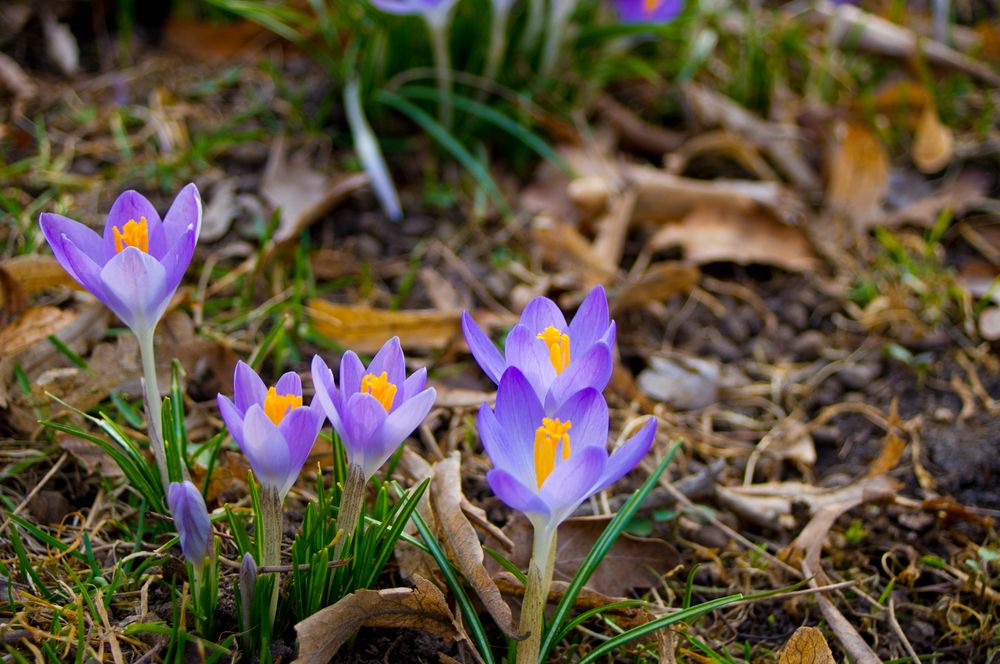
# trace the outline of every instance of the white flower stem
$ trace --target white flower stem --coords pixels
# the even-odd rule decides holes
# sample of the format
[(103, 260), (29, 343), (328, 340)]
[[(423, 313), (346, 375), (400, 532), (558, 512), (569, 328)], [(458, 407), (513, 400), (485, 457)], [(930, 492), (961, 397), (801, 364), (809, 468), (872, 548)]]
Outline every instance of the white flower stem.
[(364, 114), (360, 96), (360, 91), (357, 79), (352, 77), (346, 83), (344, 89), (344, 106), (358, 156), (371, 181), (372, 187), (381, 206), (390, 219), (397, 222), (402, 216), (402, 211), (397, 192), (376, 137)]
[(147, 332), (136, 333), (139, 345), (143, 374), (142, 384), (148, 424), (148, 434), (150, 445), (158, 470), (164, 492), (170, 484), (162, 427), (162, 400), (159, 390), (155, 365), (154, 342), (154, 334), (152, 329)]
[(532, 554), (527, 575), (527, 581), (520, 618), (519, 631), (528, 635), (526, 639), (518, 643), (516, 664), (537, 664), (539, 658), (544, 620), (544, 613), (553, 574), (556, 546), (556, 529), (535, 525)]
[(489, 81), (495, 81), (506, 47), (506, 31), (509, 13), (509, 7), (504, 3), (494, 3), (494, 9), (492, 17), (490, 43), (484, 70), (483, 77)]
[(451, 103), (452, 83), (452, 74), (449, 50), (447, 38), (449, 17), (447, 13), (426, 15), (426, 19), (432, 42), (438, 90), (441, 98), (439, 105), (439, 119), (444, 128), (450, 130), (452, 122), (452, 107)]
[(337, 524), (339, 535), (334, 550), (334, 560), (340, 560), (348, 538), (354, 535), (357, 527), (364, 499), (364, 492), (366, 483), (364, 473), (360, 465), (350, 464), (348, 468), (347, 475), (341, 496)]
[[(520, 45), (521, 50), (527, 52), (533, 50), (541, 35), (544, 26), (545, 16), (545, 6), (546, 0), (530, 0), (529, 5), (529, 11), (526, 25)], [(551, 0), (550, 1), (555, 2), (558, 0)]]
[(558, 58), (561, 49), (565, 31), (568, 21), (576, 6), (576, 0), (551, 0), (549, 19), (549, 26), (547, 38), (544, 44), (544, 48), (541, 68), (541, 72), (545, 77), (551, 74)]
[[(262, 485), (261, 495), (262, 527), (262, 550), (261, 555), (263, 567), (278, 567), (281, 563), (281, 548), (283, 525), (283, 519), (282, 500), (276, 488)], [(272, 625), (276, 614), (280, 582), (280, 573), (274, 571), (274, 581), (269, 612), (270, 621)]]

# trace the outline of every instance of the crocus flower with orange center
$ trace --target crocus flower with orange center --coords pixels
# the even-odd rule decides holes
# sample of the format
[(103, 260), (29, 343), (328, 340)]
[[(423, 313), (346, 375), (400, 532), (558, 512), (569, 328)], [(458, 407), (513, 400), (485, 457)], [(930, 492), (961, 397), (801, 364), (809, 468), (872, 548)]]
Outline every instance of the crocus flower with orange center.
[(674, 19), (683, 10), (683, 0), (615, 0), (620, 19), (624, 23), (667, 23)]
[(609, 320), (608, 304), (603, 287), (597, 286), (588, 295), (569, 324), (553, 300), (543, 297), (535, 298), (525, 308), (518, 323), (508, 332), (503, 355), (467, 312), (463, 313), (462, 326), (465, 338), (473, 356), (490, 379), (498, 384), (507, 367), (517, 367), (530, 383), (547, 414), (551, 414), (572, 395), (588, 387), (600, 391), (608, 384), (612, 371), (612, 350), (616, 334), (615, 322)]
[(422, 368), (407, 377), (404, 357), (398, 338), (394, 337), (385, 343), (366, 368), (354, 352), (349, 351), (340, 359), (339, 388), (331, 370), (321, 357), (315, 356), (312, 363), (312, 376), (317, 399), (343, 442), (350, 465), (360, 466), (366, 482), (424, 419), (432, 406), (436, 395), (434, 388), (426, 388), (426, 369)]
[(249, 365), (239, 361), (234, 378), (234, 401), (219, 393), (217, 400), (218, 408), (230, 432), (247, 458), (255, 476), (262, 486), (273, 488), (282, 499), (297, 479), (324, 421), (323, 412), (314, 399), (308, 406), (303, 403), (301, 378), (291, 371), (281, 376), (275, 385), (268, 388)]

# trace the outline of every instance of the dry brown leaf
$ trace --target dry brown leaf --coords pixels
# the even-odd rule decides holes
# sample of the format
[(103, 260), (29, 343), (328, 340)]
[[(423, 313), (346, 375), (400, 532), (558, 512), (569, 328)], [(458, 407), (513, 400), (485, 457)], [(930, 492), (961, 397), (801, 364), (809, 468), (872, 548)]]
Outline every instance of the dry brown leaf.
[(260, 193), (275, 209), (281, 209), (280, 222), (273, 236), (273, 242), (278, 245), (297, 237), (301, 231), (331, 209), (348, 195), (368, 183), (367, 175), (361, 173), (344, 176), (329, 176), (312, 169), (304, 153), (288, 158), (284, 135), (278, 135), (274, 140), (260, 185)]
[(56, 334), (66, 327), (76, 319), (76, 313), (50, 306), (43, 306), (30, 308), (21, 316), (11, 323), (0, 328), (0, 356), (11, 356), (50, 336)]
[(463, 630), (456, 622), (441, 591), (426, 579), (414, 577), (415, 588), (394, 588), (379, 590), (360, 590), (346, 596), (334, 604), (321, 610), (295, 625), (299, 643), (299, 654), (295, 664), (325, 664), (331, 661), (341, 647), (362, 627), (376, 627), (420, 630), (447, 641), (462, 639)]
[(500, 629), (509, 637), (520, 638), (510, 608), (503, 599), (498, 588), (483, 565), (484, 552), (476, 532), (464, 513), (462, 505), (465, 500), (461, 490), (461, 477), (460, 456), (456, 452), (449, 457), (437, 463), (433, 467), (430, 491), (430, 503), (436, 515), (439, 529), (449, 555), (461, 570)]
[(610, 304), (613, 311), (617, 313), (653, 302), (665, 302), (676, 295), (689, 292), (698, 284), (701, 274), (700, 270), (695, 266), (673, 261), (664, 261), (649, 265), (641, 276), (624, 284), (612, 297)]
[[(911, 79), (902, 79), (883, 86), (878, 90), (872, 102), (873, 110), (891, 118), (894, 123), (898, 123), (910, 130), (915, 129), (924, 110), (933, 103), (932, 96), (926, 87), (920, 83)], [(859, 101), (856, 110), (863, 113), (865, 109)]]
[(754, 471), (760, 458), (765, 452), (769, 455), (781, 460), (787, 459), (803, 466), (811, 467), (816, 461), (817, 457), (814, 441), (806, 424), (796, 417), (791, 416), (781, 421), (762, 438), (749, 457), (744, 477), (744, 486), (750, 485), (754, 476)]
[(870, 465), (867, 473), (868, 477), (878, 476), (892, 470), (898, 463), (906, 447), (906, 443), (898, 433), (900, 422), (898, 411), (898, 399), (894, 398), (891, 404), (888, 419), (886, 434), (883, 440), (882, 447), (878, 456)]
[(306, 312), (316, 332), (358, 352), (365, 353), (376, 352), (391, 336), (399, 336), (402, 345), (408, 349), (435, 349), (444, 346), (460, 332), (460, 312), (444, 312), (432, 310), (408, 310), (396, 311), (372, 309), (364, 306), (335, 304), (324, 300), (314, 299), (307, 302)]
[(887, 153), (879, 138), (865, 125), (860, 123), (846, 123), (838, 126), (835, 132), (835, 144), (829, 157), (829, 174), (827, 186), (827, 204), (831, 211), (844, 217), (852, 222), (856, 231), (867, 228), (878, 220), (889, 181), (889, 161)]
[[(63, 286), (79, 289), (83, 288), (62, 268), (53, 256), (32, 254), (9, 258), (0, 263), (0, 271), (17, 285), (25, 295), (30, 295), (45, 289)], [(7, 303), (0, 292), (0, 306), (7, 306)]]
[(792, 271), (807, 271), (817, 268), (818, 259), (809, 242), (799, 229), (781, 223), (768, 214), (754, 210), (738, 210), (730, 208), (702, 206), (697, 208), (678, 223), (666, 225), (649, 240), (649, 248), (655, 251), (678, 245), (682, 247), (687, 260), (698, 265), (721, 261), (742, 264), (765, 264)]
[(58, 439), (60, 447), (71, 454), (75, 460), (79, 463), (88, 474), (99, 473), (101, 477), (114, 478), (125, 476), (117, 463), (99, 446), (87, 440), (68, 435), (59, 435)]
[(953, 132), (940, 121), (936, 109), (929, 104), (923, 112), (916, 130), (912, 151), (913, 162), (922, 173), (933, 173), (941, 170), (951, 162), (954, 153), (955, 141)]
[(251, 21), (229, 21), (222, 23), (214, 23), (171, 15), (166, 22), (163, 39), (168, 47), (186, 57), (209, 62), (221, 62), (253, 56), (275, 39), (276, 35)]
[(615, 274), (616, 266), (609, 263), (595, 252), (590, 242), (571, 224), (557, 220), (546, 215), (538, 215), (532, 226), (532, 237), (541, 248), (547, 260), (559, 266), (560, 270), (565, 270), (578, 274), (584, 288), (588, 289), (599, 284), (607, 283)]
[(837, 664), (824, 636), (821, 631), (813, 627), (804, 626), (797, 629), (784, 646), (779, 657), (778, 664)]
[(675, 150), (683, 143), (685, 138), (683, 134), (647, 122), (634, 113), (631, 109), (621, 104), (606, 93), (596, 99), (596, 108), (611, 125), (620, 133), (622, 142), (628, 148), (649, 154), (660, 155)]
[[(626, 533), (621, 535), (601, 562), (587, 584), (588, 588), (609, 597), (627, 597), (632, 589), (648, 589), (659, 585), (661, 576), (675, 567), (680, 561), (679, 553), (671, 544), (661, 539), (636, 537)], [(572, 578), (610, 521), (610, 517), (599, 516), (595, 517), (574, 517), (563, 522), (558, 529), (553, 580), (566, 581)], [(504, 529), (515, 546), (509, 561), (522, 568), (526, 568), (530, 557), (533, 530), (526, 518), (518, 514)]]

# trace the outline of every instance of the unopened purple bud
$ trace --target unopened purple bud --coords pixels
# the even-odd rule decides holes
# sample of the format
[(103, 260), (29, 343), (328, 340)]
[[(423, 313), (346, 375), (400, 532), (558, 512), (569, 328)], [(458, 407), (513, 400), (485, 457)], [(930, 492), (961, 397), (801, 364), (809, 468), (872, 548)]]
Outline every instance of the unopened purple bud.
[(180, 544), (184, 557), (195, 566), (203, 565), (207, 559), (212, 535), (212, 527), (204, 499), (198, 489), (189, 481), (171, 483), (168, 490), (168, 502), (180, 540)]

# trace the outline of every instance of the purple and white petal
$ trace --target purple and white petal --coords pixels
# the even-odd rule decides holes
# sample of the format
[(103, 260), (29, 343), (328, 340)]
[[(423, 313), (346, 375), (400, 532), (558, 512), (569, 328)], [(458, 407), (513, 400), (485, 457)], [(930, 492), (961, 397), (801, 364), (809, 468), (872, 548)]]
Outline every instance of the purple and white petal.
[(289, 490), (300, 472), (309, 455), (322, 426), (324, 419), (322, 411), (319, 407), (314, 408), (306, 406), (302, 406), (291, 410), (283, 419), (278, 428), (287, 444), (290, 475), (286, 484), (281, 491), (282, 495)]
[[(432, 388), (428, 388), (402, 404), (387, 416), (381, 426), (373, 434), (367, 460), (369, 464), (374, 466), (372, 473), (376, 470), (423, 421), (432, 407), (436, 396), (436, 391)], [(370, 476), (366, 471), (366, 478)]]
[(356, 354), (352, 351), (347, 351), (341, 359), (340, 366), (340, 381), (339, 386), (341, 397), (341, 407), (343, 408), (345, 401), (360, 390), (362, 379), (366, 372), (364, 366)]
[(96, 262), (80, 248), (70, 242), (67, 236), (61, 235), (53, 246), (53, 251), (57, 258), (60, 254), (63, 258), (60, 262), (67, 273), (97, 298), (117, 314), (125, 309), (125, 305), (113, 294), (107, 292), (100, 276), (102, 265)]
[(656, 0), (651, 4), (646, 0), (616, 0), (617, 9), (622, 23), (665, 23), (674, 19), (683, 10), (683, 0)]
[(179, 286), (190, 264), (197, 240), (197, 232), (193, 226), (182, 232), (181, 236), (170, 238), (172, 244), (160, 260), (167, 272), (166, 289), (171, 295)]
[(241, 449), (247, 458), (257, 480), (263, 485), (269, 486), (279, 491), (288, 483), (289, 474), (294, 482), (296, 471), (291, 470), (291, 462), (288, 445), (278, 428), (271, 421), (260, 406), (254, 404), (248, 410), (244, 419)]
[(508, 472), (524, 485), (537, 485), (537, 478), (534, 463), (532, 440), (517, 437), (510, 431), (504, 429), (498, 421), (494, 412), (487, 404), (483, 404), (478, 413), (477, 426), (481, 442), (494, 467)]
[(602, 490), (620, 479), (637, 465), (648, 452), (654, 440), (657, 423), (655, 417), (650, 417), (648, 422), (634, 436), (629, 439), (611, 454), (595, 492)]
[(388, 414), (380, 402), (367, 393), (355, 393), (345, 401), (342, 417), (343, 430), (339, 431), (346, 450), (349, 462), (360, 465), (365, 472), (366, 478), (371, 476), (378, 467), (371, 448), (373, 435), (381, 427)]
[(500, 377), (506, 367), (506, 362), (496, 346), (475, 322), (468, 312), (463, 312), (461, 322), (464, 337), (471, 353), (476, 361), (487, 376), (495, 383), (499, 383)]
[(171, 294), (165, 292), (166, 270), (153, 256), (133, 247), (128, 247), (109, 260), (101, 270), (101, 280), (107, 293), (112, 294), (127, 308), (127, 312), (116, 312), (129, 327), (138, 334), (143, 330), (147, 330), (151, 333), (165, 310)]
[(613, 370), (612, 349), (601, 341), (590, 346), (581, 357), (574, 358), (566, 369), (553, 380), (546, 398), (546, 410), (550, 411), (574, 394), (588, 387), (602, 392), (610, 380)]
[(406, 379), (403, 384), (401, 392), (401, 399), (398, 395), (394, 402), (393, 410), (403, 401), (411, 398), (425, 389), (427, 376), (427, 368), (421, 367)]
[(242, 437), (243, 433), (243, 414), (239, 411), (237, 406), (227, 397), (221, 394), (217, 394), (217, 404), (219, 411), (228, 430), (241, 448), (243, 447)]
[(494, 413), (501, 427), (512, 440), (523, 441), (525, 445), (533, 444), (535, 432), (542, 424), (542, 420), (545, 415), (534, 388), (525, 375), (516, 367), (511, 367), (502, 375), (498, 389)]
[(544, 297), (537, 297), (530, 301), (522, 312), (519, 323), (526, 326), (535, 336), (550, 326), (564, 332), (567, 331), (568, 327), (564, 316), (560, 309), (551, 299)]
[(540, 402), (544, 400), (544, 398), (556, 376), (556, 372), (551, 360), (548, 348), (544, 342), (536, 338), (527, 326), (518, 323), (509, 333), (506, 343), (506, 360), (508, 367), (516, 367), (521, 371), (531, 384)]
[(194, 183), (188, 183), (176, 196), (165, 216), (162, 223), (167, 239), (180, 237), (189, 226), (193, 226), (195, 243), (200, 233), (202, 218), (202, 205), (198, 189)]
[(553, 471), (546, 479), (540, 491), (540, 497), (549, 508), (551, 514), (550, 519), (557, 524), (570, 516), (583, 501), (595, 492), (595, 487), (601, 478), (608, 456), (602, 447), (590, 446), (572, 453), (570, 458), (564, 461), (558, 461)]
[(104, 255), (103, 240), (95, 231), (81, 223), (61, 215), (50, 213), (44, 213), (40, 215), (39, 223), (45, 237), (53, 251), (56, 259), (66, 270), (67, 262), (62, 246), (64, 242), (69, 242), (86, 255), (96, 264), (100, 266), (107, 260)]
[(570, 323), (568, 332), (571, 346), (571, 358), (574, 359), (583, 353), (602, 336), (606, 333), (609, 323), (609, 312), (606, 294), (602, 286), (595, 286), (581, 304), (576, 314)]
[(262, 380), (258, 375), (249, 365), (242, 361), (238, 361), (234, 376), (234, 398), (236, 409), (244, 415), (253, 404), (263, 406), (267, 392), (267, 388)]
[(575, 452), (585, 447), (596, 446), (606, 449), (609, 423), (609, 415), (606, 401), (598, 391), (592, 388), (587, 388), (571, 396), (555, 413), (555, 417), (563, 422), (570, 421), (572, 426), (569, 431), (571, 448)]
[(133, 190), (129, 190), (124, 192), (115, 200), (107, 217), (103, 235), (105, 251), (105, 260), (110, 260), (117, 252), (115, 241), (114, 228), (120, 229), (130, 221), (140, 222), (142, 217), (146, 218), (150, 243), (149, 250), (153, 253), (153, 242), (155, 234), (159, 251), (153, 254), (157, 258), (161, 258), (168, 248), (163, 240), (163, 231), (160, 216), (150, 202), (144, 196)]
[(302, 384), (300, 376), (294, 372), (285, 372), (279, 379), (275, 385), (275, 390), (278, 395), (290, 395), (302, 397)]
[(403, 386), (406, 376), (405, 361), (398, 337), (393, 337), (386, 342), (376, 354), (369, 365), (367, 372), (377, 377), (384, 371), (387, 375), (387, 380), (399, 390)]
[(331, 422), (335, 430), (340, 431), (342, 427), (340, 415), (340, 396), (333, 378), (333, 374), (324, 360), (318, 355), (314, 355), (311, 366), (311, 375), (315, 393), (315, 400)]
[(514, 475), (502, 469), (491, 469), (486, 476), (487, 482), (495, 495), (510, 508), (528, 515), (536, 515), (548, 521), (551, 517), (550, 508), (538, 494), (530, 488), (521, 483)]

